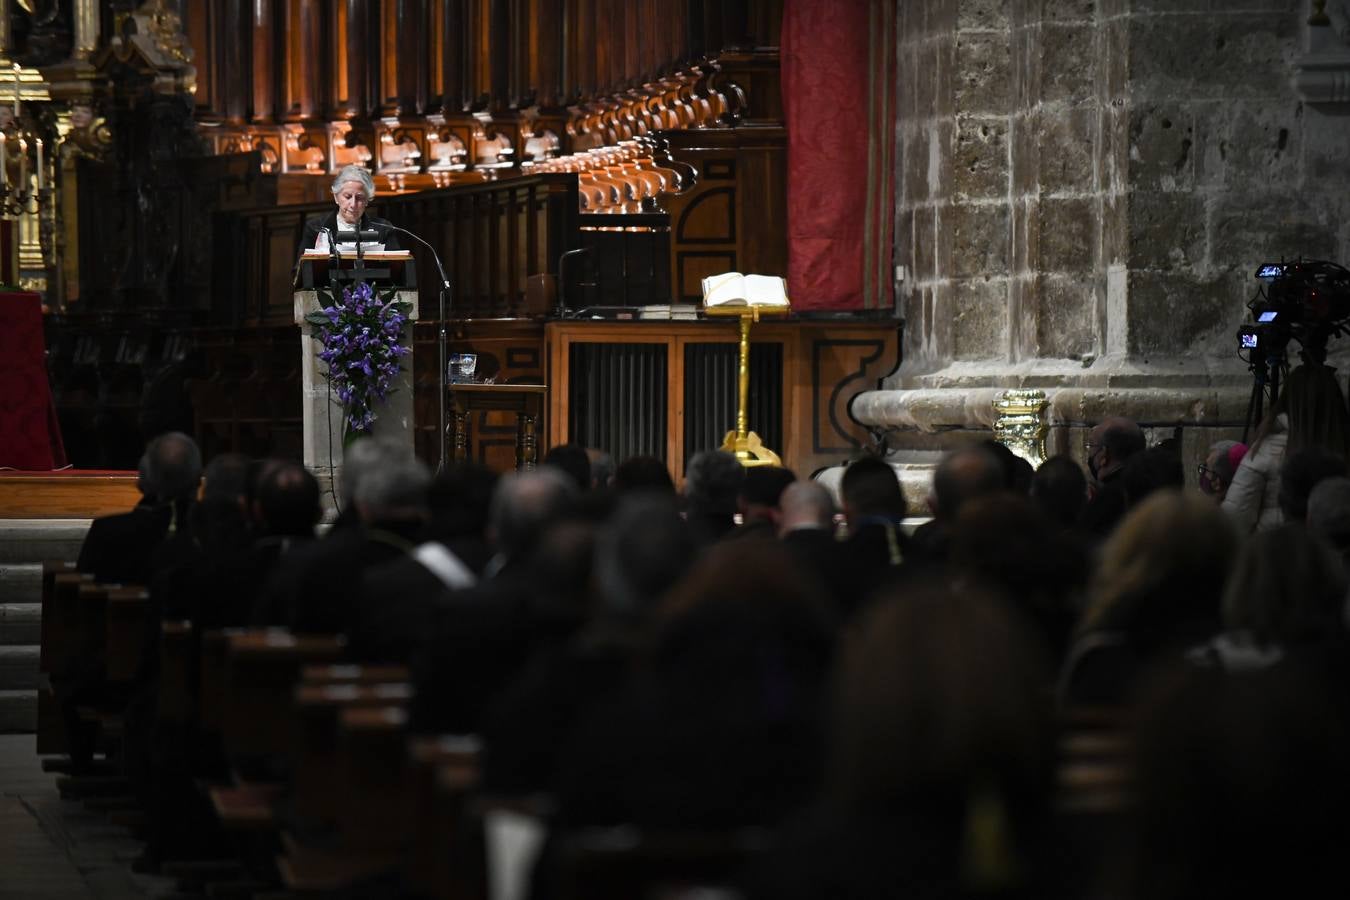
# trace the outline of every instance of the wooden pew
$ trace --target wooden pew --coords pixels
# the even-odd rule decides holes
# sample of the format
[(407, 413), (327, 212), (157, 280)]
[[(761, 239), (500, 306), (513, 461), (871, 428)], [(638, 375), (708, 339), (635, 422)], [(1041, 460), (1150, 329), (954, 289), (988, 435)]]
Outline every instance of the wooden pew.
[(138, 587), (127, 587), (108, 591), (105, 619), (106, 677), (112, 683), (128, 683), (134, 679), (141, 664), (151, 632), (149, 628), (150, 599), (148, 590)]
[(413, 824), (413, 842), (407, 863), (406, 874), (410, 888), (429, 898), (459, 898), (484, 896), (486, 891), (481, 836), (468, 827), (468, 807), (472, 793), (478, 787), (480, 742), (473, 736), (413, 737), (408, 743), (408, 766), (409, 816)]
[(749, 861), (768, 845), (768, 833), (754, 828), (725, 832), (653, 832), (626, 827), (585, 830), (559, 836), (555, 896), (561, 900), (630, 900), (635, 897), (672, 895), (695, 888), (732, 886)]
[(45, 561), (43, 565), (42, 583), (39, 668), (42, 677), (38, 695), (37, 716), (36, 751), (39, 755), (53, 755), (68, 752), (68, 747), (62, 715), (53, 690), (51, 675), (66, 651), (62, 643), (65, 639), (64, 631), (58, 624), (55, 599), (58, 575), (62, 577), (62, 590), (69, 590), (71, 584), (78, 584), (80, 580), (91, 580), (90, 576), (75, 572), (73, 563), (62, 561)]
[(292, 691), (305, 664), (334, 662), (342, 657), (346, 639), (333, 635), (295, 635), (283, 630), (264, 629), (235, 632), (226, 634), (224, 692), (220, 713), (220, 722), (226, 754), (230, 757), (252, 757), (283, 754), (289, 749)]
[(337, 748), (340, 714), (347, 709), (388, 706), (392, 704), (406, 705), (413, 695), (410, 683), (351, 682), (332, 684), (302, 683), (295, 688), (294, 717), (294, 743), (291, 753), (292, 797), (295, 814), (303, 821), (326, 825), (334, 823), (345, 799), (337, 777), (338, 759)]

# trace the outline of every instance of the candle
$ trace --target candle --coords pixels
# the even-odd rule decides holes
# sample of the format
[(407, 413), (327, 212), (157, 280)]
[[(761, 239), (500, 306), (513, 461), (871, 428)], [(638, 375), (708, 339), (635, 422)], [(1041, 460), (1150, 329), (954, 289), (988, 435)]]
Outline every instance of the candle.
[(20, 66), (16, 63), (13, 64), (14, 92), (13, 110), (16, 124), (20, 114)]
[(6, 135), (0, 131), (0, 186), (7, 186), (7, 165), (6, 142)]
[(20, 168), (19, 189), (26, 192), (28, 184), (28, 165), (27, 146), (26, 141), (20, 138), (18, 142), (18, 147), (20, 154)]
[(43, 175), (43, 142), (41, 138), (36, 139), (36, 148), (37, 188), (40, 192), (44, 184)]

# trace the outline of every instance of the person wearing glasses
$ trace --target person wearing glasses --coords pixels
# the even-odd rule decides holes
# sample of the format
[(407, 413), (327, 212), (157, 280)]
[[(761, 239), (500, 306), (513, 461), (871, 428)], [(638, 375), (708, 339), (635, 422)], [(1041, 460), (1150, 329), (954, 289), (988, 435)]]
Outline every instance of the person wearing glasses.
[(1234, 475), (1247, 449), (1246, 444), (1231, 440), (1220, 440), (1211, 445), (1204, 461), (1197, 466), (1198, 483), (1201, 491), (1219, 503), (1223, 502)]
[(1128, 501), (1123, 478), (1126, 463), (1130, 458), (1146, 449), (1146, 438), (1141, 428), (1133, 420), (1122, 417), (1109, 417), (1096, 425), (1091, 431), (1085, 446), (1085, 458), (1090, 477), (1089, 491), (1090, 497), (1079, 524), (1085, 533), (1102, 539), (1111, 532), (1127, 511)]

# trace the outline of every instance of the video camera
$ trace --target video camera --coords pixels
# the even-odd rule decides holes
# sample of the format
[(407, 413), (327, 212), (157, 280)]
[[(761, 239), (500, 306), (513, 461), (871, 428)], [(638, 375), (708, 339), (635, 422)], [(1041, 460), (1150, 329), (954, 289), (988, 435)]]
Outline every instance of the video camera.
[(1350, 332), (1350, 271), (1335, 263), (1301, 258), (1293, 262), (1265, 264), (1259, 267), (1255, 276), (1263, 284), (1249, 305), (1254, 321), (1241, 326), (1238, 332), (1239, 350), (1249, 352), (1251, 365), (1260, 365), (1262, 358), (1282, 356), (1289, 341), (1294, 339), (1309, 353), (1324, 356), (1328, 338)]

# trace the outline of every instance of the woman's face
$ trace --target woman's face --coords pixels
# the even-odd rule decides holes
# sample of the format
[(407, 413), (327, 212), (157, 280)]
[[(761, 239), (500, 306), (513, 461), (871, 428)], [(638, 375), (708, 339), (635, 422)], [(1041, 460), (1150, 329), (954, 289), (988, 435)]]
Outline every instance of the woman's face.
[(364, 191), (363, 185), (357, 181), (349, 181), (342, 184), (338, 192), (334, 195), (339, 217), (348, 224), (354, 225), (358, 223), (369, 202)]

